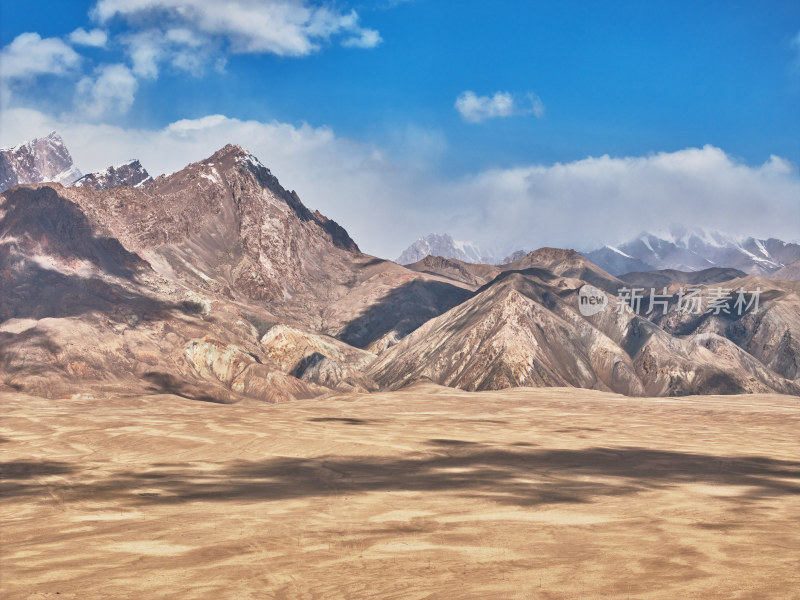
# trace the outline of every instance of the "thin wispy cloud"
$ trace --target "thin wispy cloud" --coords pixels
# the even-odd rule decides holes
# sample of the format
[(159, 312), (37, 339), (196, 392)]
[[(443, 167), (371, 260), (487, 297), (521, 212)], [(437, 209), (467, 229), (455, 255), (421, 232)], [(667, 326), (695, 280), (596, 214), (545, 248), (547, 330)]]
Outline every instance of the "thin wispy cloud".
[(494, 118), (503, 118), (517, 116), (533, 115), (540, 119), (544, 116), (545, 108), (540, 98), (535, 94), (530, 92), (523, 95), (518, 95), (503, 91), (499, 91), (490, 96), (478, 96), (475, 92), (467, 90), (461, 93), (456, 100), (455, 107), (465, 121), (473, 123), (477, 123)]

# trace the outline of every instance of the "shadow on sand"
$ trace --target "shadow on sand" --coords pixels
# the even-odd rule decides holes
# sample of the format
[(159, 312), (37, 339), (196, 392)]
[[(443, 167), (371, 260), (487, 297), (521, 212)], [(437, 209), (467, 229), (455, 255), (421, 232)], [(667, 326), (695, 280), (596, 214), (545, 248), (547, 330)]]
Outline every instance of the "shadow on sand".
[[(220, 464), (216, 471), (189, 464), (156, 463), (139, 472), (122, 472), (105, 479), (93, 480), (90, 471), (59, 463), (6, 463), (2, 468), (6, 496), (25, 496), (41, 493), (35, 476), (49, 474), (70, 475), (63, 488), (64, 497), (92, 497), (126, 504), (155, 503), (265, 501), (386, 491), (445, 491), (504, 504), (523, 506), (552, 503), (584, 503), (602, 496), (624, 495), (690, 483), (743, 487), (741, 495), (730, 498), (739, 503), (764, 497), (800, 494), (800, 462), (754, 457), (726, 457), (625, 447), (571, 450), (522, 448), (511, 450), (457, 440), (430, 440), (430, 452), (409, 454), (397, 457), (332, 457), (302, 458), (280, 457), (255, 462), (237, 461)], [(142, 496), (133, 491), (144, 486), (159, 491)]]

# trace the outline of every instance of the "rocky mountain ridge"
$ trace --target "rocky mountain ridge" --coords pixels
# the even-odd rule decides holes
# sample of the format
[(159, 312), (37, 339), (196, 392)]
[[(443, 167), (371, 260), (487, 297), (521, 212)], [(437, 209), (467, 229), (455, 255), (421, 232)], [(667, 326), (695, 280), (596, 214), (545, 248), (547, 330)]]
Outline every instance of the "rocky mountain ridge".
[(116, 166), (111, 166), (101, 171), (96, 172), (84, 175), (72, 184), (77, 187), (90, 186), (97, 190), (106, 189), (110, 189), (124, 185), (134, 187), (140, 186), (153, 180), (146, 170), (137, 159), (132, 159), (127, 162)]
[[(569, 275), (595, 272), (595, 266), (584, 259), (584, 265), (572, 264), (558, 273), (537, 266), (507, 270), (461, 305), (428, 322), (377, 358), (368, 371), (379, 385), (394, 389), (421, 379), (474, 391), (519, 386), (576, 386), (634, 395), (672, 395), (772, 391), (799, 394), (797, 337), (800, 315), (796, 310), (800, 286), (785, 281), (768, 285), (764, 279), (742, 278), (727, 282), (726, 287), (768, 290), (758, 311), (742, 315), (697, 315), (675, 310), (680, 292), (679, 285), (669, 289), (670, 312), (666, 316), (639, 314), (620, 306), (620, 300), (609, 293), (607, 309), (586, 317), (579, 312), (580, 291), (587, 282)], [(541, 256), (531, 252), (530, 263), (548, 264), (556, 253), (545, 248)], [(702, 293), (706, 307), (714, 293), (714, 286), (703, 286)], [(606, 283), (613, 283), (613, 277), (606, 274)]]
[[(57, 183), (18, 185), (0, 195), (0, 386), (52, 397), (97, 390), (166, 392), (214, 402), (257, 400), (274, 402), (313, 397), (338, 391), (394, 389), (422, 379), (465, 389), (500, 389), (513, 386), (578, 386), (635, 395), (658, 395), (771, 391), (800, 395), (800, 289), (796, 282), (753, 277), (741, 271), (720, 269), (694, 273), (668, 271), (637, 274), (668, 290), (662, 301), (670, 310), (636, 312), (627, 307), (619, 290), (644, 281), (619, 279), (572, 250), (545, 247), (498, 267), (430, 256), (406, 267), (362, 253), (343, 227), (316, 211), (310, 210), (249, 152), (232, 144), (176, 173), (133, 185), (65, 187)], [(691, 283), (709, 306), (719, 288), (759, 290), (760, 307), (743, 315), (678, 310), (683, 287)], [(606, 301), (590, 315), (580, 309), (585, 291)]]
[[(4, 292), (0, 298), (0, 382), (4, 386), (47, 395), (68, 393), (91, 386), (168, 391), (191, 397), (227, 402), (247, 398), (275, 401), (318, 395), (336, 389), (375, 389), (368, 377), (358, 372), (373, 355), (347, 343), (366, 346), (381, 339), (384, 346), (464, 299), (470, 292), (440, 277), (412, 272), (395, 264), (362, 254), (344, 229), (320, 213), (306, 208), (294, 192), (287, 191), (255, 157), (237, 146), (226, 146), (208, 159), (135, 187), (125, 186), (102, 190), (91, 186), (66, 187), (51, 183), (17, 186), (0, 196), (0, 271)], [(292, 335), (267, 335), (277, 325)]]
[(75, 164), (62, 138), (55, 130), (44, 137), (31, 140), (10, 148), (0, 149), (0, 192), (20, 184), (33, 184), (51, 182), (77, 187), (90, 186), (97, 190), (114, 188), (122, 186), (137, 187), (153, 180), (137, 158), (115, 166), (110, 166), (103, 170), (83, 175)]

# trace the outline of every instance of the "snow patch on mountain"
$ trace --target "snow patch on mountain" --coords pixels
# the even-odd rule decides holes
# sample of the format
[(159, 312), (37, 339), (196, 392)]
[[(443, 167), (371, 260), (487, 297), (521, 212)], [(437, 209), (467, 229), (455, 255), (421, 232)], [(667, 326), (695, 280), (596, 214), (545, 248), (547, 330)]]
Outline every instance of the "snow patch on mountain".
[(628, 254), (615, 247), (610, 245), (607, 245), (604, 247), (626, 258), (633, 258)]

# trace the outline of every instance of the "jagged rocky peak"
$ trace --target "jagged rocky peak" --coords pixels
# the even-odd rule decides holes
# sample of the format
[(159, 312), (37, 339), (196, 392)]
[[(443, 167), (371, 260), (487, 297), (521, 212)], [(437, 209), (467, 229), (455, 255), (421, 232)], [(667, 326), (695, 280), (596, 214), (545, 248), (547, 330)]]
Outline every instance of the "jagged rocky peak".
[(311, 211), (305, 206), (296, 192), (287, 190), (281, 185), (277, 177), (251, 152), (236, 144), (228, 144), (206, 160), (195, 163), (202, 170), (201, 176), (212, 181), (218, 180), (220, 171), (225, 171), (231, 168), (242, 169), (252, 174), (260, 186), (271, 191), (274, 196), (285, 201), (302, 221), (317, 223), (331, 238), (334, 244), (338, 247), (350, 251), (359, 252), (358, 246), (343, 227), (317, 210)]
[(73, 163), (73, 160), (62, 138), (57, 132), (53, 131), (45, 137), (36, 138), (13, 147), (0, 149), (0, 192), (20, 184), (30, 184), (46, 182), (56, 182), (65, 185), (70, 185), (81, 177), (81, 173)]
[(191, 163), (179, 171), (168, 175), (162, 175), (156, 178), (157, 187), (164, 191), (175, 191), (186, 186), (194, 186), (200, 183), (204, 186), (220, 186), (224, 188), (236, 188), (238, 194), (248, 186), (267, 188), (274, 196), (290, 203), (300, 202), (295, 193), (285, 190), (275, 176), (250, 152), (238, 145), (228, 144), (207, 158)]
[(278, 180), (267, 167), (262, 164), (260, 160), (242, 146), (235, 144), (227, 144), (206, 158), (190, 164), (181, 171), (193, 176), (198, 174), (211, 182), (221, 183), (220, 174), (234, 170), (241, 172), (250, 172), (263, 187), (271, 187), (279, 184)]
[(116, 166), (111, 166), (103, 170), (85, 175), (79, 179), (73, 184), (77, 187), (92, 187), (97, 190), (105, 190), (123, 186), (136, 187), (141, 186), (152, 181), (152, 178), (141, 164), (139, 160), (132, 159), (127, 162)]

